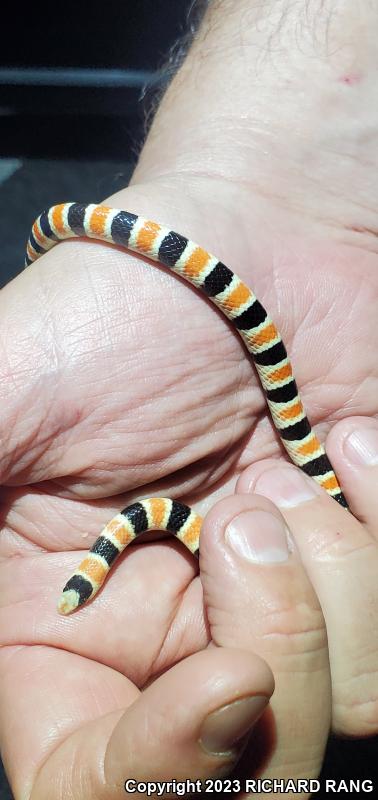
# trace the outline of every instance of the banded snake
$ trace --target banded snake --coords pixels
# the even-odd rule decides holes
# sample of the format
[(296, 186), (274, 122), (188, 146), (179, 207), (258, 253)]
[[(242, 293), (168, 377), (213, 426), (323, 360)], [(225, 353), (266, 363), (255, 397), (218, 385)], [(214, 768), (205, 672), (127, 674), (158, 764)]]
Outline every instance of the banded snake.
[[(123, 210), (94, 204), (65, 203), (53, 206), (41, 214), (34, 223), (27, 245), (26, 265), (30, 264), (61, 240), (77, 237), (86, 237), (114, 244), (135, 252), (155, 261), (181, 276), (212, 300), (228, 319), (242, 339), (255, 365), (275, 427), (292, 462), (314, 479), (336, 500), (344, 507), (348, 506), (325, 450), (312, 430), (301, 400), (284, 344), (276, 327), (255, 295), (233, 271), (214, 256), (184, 236), (157, 223)], [(58, 606), (59, 613), (68, 614), (92, 598), (102, 585), (115, 560), (130, 542), (143, 532), (150, 530), (167, 531), (176, 536), (196, 557), (199, 553), (199, 543), (202, 520), (194, 510), (179, 501), (166, 498), (152, 497), (129, 505), (109, 521), (87, 555), (64, 587)]]

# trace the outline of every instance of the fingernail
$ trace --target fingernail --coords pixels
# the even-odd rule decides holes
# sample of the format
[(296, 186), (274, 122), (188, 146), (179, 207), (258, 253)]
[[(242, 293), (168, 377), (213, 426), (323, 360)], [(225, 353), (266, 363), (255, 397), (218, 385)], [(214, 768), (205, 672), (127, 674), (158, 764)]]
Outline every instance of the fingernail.
[(370, 428), (356, 429), (346, 437), (343, 443), (343, 448), (345, 456), (355, 465), (374, 465), (378, 463), (378, 429)]
[(253, 487), (253, 491), (270, 499), (278, 506), (284, 508), (291, 508), (313, 499), (322, 492), (321, 488), (317, 485), (313, 479), (309, 478), (298, 470), (291, 468), (282, 467), (268, 470), (259, 476)]
[(268, 702), (268, 698), (264, 696), (255, 696), (236, 701), (213, 712), (207, 717), (203, 725), (199, 741), (202, 747), (211, 754), (222, 754), (229, 753), (234, 747), (251, 729), (261, 715)]
[(236, 554), (249, 561), (256, 563), (279, 563), (287, 560), (289, 556), (289, 551), (286, 526), (280, 519), (267, 512), (258, 509), (254, 511), (250, 510), (242, 512), (233, 519), (227, 526), (225, 533), (226, 542), (232, 548)]

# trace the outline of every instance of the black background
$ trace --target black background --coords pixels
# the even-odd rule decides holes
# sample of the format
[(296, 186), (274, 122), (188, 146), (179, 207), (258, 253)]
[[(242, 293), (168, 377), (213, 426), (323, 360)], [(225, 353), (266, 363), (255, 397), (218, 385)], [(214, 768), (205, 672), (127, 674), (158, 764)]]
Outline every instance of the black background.
[[(168, 80), (171, 69), (168, 63), (174, 61), (197, 10), (197, 5), (189, 0), (140, 0), (133, 2), (124, 1), (116, 3), (75, 3), (14, 5), (2, 19), (0, 65), (0, 158), (17, 159), (14, 173), (0, 184), (0, 235), (1, 239), (0, 280), (3, 285), (21, 269), (25, 238), (33, 218), (42, 208), (60, 200), (73, 199), (85, 202), (100, 200), (127, 183), (147, 126), (146, 120), (157, 90)], [(133, 70), (140, 79), (140, 87), (126, 85), (122, 88), (63, 86), (58, 89), (32, 83), (10, 86), (3, 69), (25, 67), (30, 71), (36, 68), (96, 68)], [(378, 787), (377, 739), (364, 741), (346, 741), (330, 739), (322, 776), (333, 778), (372, 778)], [(11, 796), (5, 777), (0, 775), (0, 800), (9, 800)], [(158, 77), (158, 84), (145, 80), (146, 75)]]

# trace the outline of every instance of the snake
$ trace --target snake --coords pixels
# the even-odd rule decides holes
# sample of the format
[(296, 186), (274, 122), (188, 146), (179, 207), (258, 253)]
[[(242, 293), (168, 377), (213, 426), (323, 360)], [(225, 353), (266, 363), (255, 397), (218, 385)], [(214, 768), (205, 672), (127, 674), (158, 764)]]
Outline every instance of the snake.
[[(161, 265), (185, 279), (215, 304), (241, 338), (258, 374), (274, 426), (291, 461), (313, 479), (344, 508), (348, 506), (337, 477), (322, 445), (312, 429), (303, 405), (284, 343), (274, 323), (252, 290), (227, 266), (215, 256), (188, 238), (154, 221), (124, 210), (102, 205), (67, 202), (55, 205), (42, 212), (33, 224), (26, 250), (25, 266), (28, 266), (62, 240), (81, 237), (99, 240), (136, 253)], [(100, 589), (114, 563), (127, 546), (141, 534), (151, 530), (168, 532), (176, 537), (198, 559), (202, 519), (191, 507), (177, 500), (163, 497), (152, 497), (129, 504), (106, 524), (90, 550), (65, 585), (58, 603), (58, 612), (66, 616), (92, 599)]]

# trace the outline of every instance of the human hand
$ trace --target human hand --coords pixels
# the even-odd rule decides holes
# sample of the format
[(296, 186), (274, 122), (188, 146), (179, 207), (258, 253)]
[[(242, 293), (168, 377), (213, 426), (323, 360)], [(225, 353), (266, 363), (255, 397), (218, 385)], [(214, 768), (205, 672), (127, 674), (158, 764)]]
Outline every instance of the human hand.
[[(57, 552), (81, 547), (83, 530), (91, 540), (114, 510), (136, 495), (160, 492), (195, 499), (198, 488), (206, 493), (205, 507), (221, 493), (234, 484), (236, 474), (253, 460), (278, 455), (278, 446), (264, 409), (264, 401), (241, 347), (214, 311), (176, 280), (134, 258), (91, 243), (65, 243), (3, 291), (2, 338), (7, 360), (3, 364), (3, 482), (9, 532), (3, 543), (3, 556), (23, 555), (10, 561), (7, 576), (11, 584), (24, 568), (9, 602), (17, 603), (3, 625), (7, 644), (31, 643), (85, 649), (85, 635), (54, 634), (53, 597), (78, 557), (45, 554), (33, 562), (41, 547)], [(240, 35), (240, 19), (230, 3), (224, 21), (212, 11), (201, 36), (163, 102), (132, 186), (113, 203), (162, 221), (196, 239), (233, 266), (255, 290), (277, 322), (290, 351), (310, 418), (323, 438), (337, 417), (376, 416), (375, 300), (376, 273), (374, 200), (369, 195), (374, 153), (374, 134), (366, 146), (365, 129), (375, 131), (373, 119), (363, 119), (362, 108), (373, 108), (368, 72), (375, 55), (364, 39), (353, 42), (352, 50), (364, 49), (367, 77), (342, 82), (339, 77), (350, 75), (350, 51), (337, 50), (336, 59), (316, 50), (320, 37), (304, 38), (311, 56), (289, 45), (298, 25), (288, 13), (279, 29), (280, 47), (285, 53), (285, 71), (276, 72), (277, 58), (270, 34), (277, 22), (271, 17), (255, 21), (246, 5), (239, 4), (238, 13), (250, 15), (240, 50), (229, 44)], [(293, 133), (292, 119), (308, 62), (312, 70), (312, 84)], [(343, 37), (352, 11), (342, 8), (334, 16), (327, 32)], [(183, 557), (164, 545), (163, 570), (168, 552), (173, 552), (179, 585)], [(244, 116), (246, 74), (256, 91)], [(371, 699), (370, 683), (363, 674), (356, 681), (363, 692)], [(96, 641), (93, 658), (107, 658), (106, 648)], [(41, 570), (43, 558), (60, 566), (58, 572)], [(135, 580), (148, 581), (149, 574), (142, 561)], [(126, 498), (96, 501), (130, 488)], [(372, 597), (361, 592), (361, 605), (372, 607)], [(133, 270), (133, 287), (124, 276), (128, 268)], [(116, 577), (103, 593), (117, 590)], [(191, 360), (181, 359), (190, 342)], [(252, 425), (254, 437), (246, 441)]]

